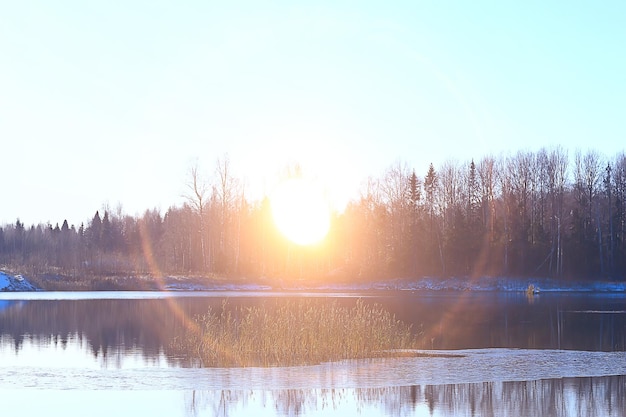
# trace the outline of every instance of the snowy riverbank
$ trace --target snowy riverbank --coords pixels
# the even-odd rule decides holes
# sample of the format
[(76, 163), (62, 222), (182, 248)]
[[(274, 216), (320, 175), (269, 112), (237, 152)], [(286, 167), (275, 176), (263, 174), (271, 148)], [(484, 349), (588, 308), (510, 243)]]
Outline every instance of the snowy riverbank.
[[(570, 281), (545, 278), (528, 278), (482, 277), (474, 278), (466, 277), (444, 278), (428, 277), (416, 279), (396, 279), (362, 282), (327, 283), (323, 282), (309, 282), (297, 280), (249, 280), (245, 282), (230, 282), (225, 279), (209, 279), (168, 276), (159, 279), (143, 277), (116, 278), (115, 282), (121, 288), (109, 288), (105, 286), (93, 289), (110, 290), (176, 291), (300, 291), (347, 292), (390, 291), (460, 291), (525, 292), (531, 284), (538, 292), (577, 292), (626, 294), (626, 282), (602, 281)], [(27, 277), (0, 271), (0, 291), (11, 292), (46, 290), (46, 280), (55, 285), (64, 279), (59, 276), (40, 277), (34, 282), (41, 282), (42, 289), (33, 284)], [(66, 290), (80, 290), (71, 287)]]
[(13, 292), (28, 291), (35, 291), (38, 289), (36, 287), (21, 275), (11, 275), (4, 272), (0, 270), (0, 290), (5, 292), (9, 291)]
[(602, 281), (578, 281), (556, 280), (548, 278), (479, 277), (475, 278), (468, 277), (436, 278), (425, 277), (417, 279), (396, 279), (358, 284), (331, 284), (318, 287), (322, 289), (337, 290), (384, 290), (407, 291), (486, 291), (509, 292), (525, 292), (531, 284), (539, 292), (611, 292), (622, 293), (626, 292), (626, 282)]

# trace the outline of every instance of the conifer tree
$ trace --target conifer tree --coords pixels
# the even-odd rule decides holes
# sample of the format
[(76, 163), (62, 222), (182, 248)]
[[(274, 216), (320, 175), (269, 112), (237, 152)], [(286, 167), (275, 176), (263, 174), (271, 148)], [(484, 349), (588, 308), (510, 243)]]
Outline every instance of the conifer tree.
[(90, 225), (87, 230), (88, 243), (91, 247), (95, 249), (100, 247), (101, 238), (102, 234), (102, 221), (99, 214), (97, 210), (92, 220)]

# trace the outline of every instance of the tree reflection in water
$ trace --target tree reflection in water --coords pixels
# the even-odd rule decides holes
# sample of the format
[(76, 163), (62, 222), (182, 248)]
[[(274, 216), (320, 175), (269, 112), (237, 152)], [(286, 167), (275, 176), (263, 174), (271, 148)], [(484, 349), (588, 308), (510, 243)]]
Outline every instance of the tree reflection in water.
[(246, 415), (260, 408), (271, 409), (279, 416), (306, 416), (324, 411), (339, 415), (347, 410), (358, 411), (361, 415), (400, 416), (498, 416), (509, 415), (513, 416), (590, 417), (621, 417), (626, 407), (626, 376), (605, 377), (552, 379), (514, 382), (492, 382), (461, 384), (377, 388), (307, 389), (298, 389), (267, 391), (256, 390), (240, 391), (235, 390), (195, 391), (186, 395), (186, 409), (188, 417), (206, 415), (219, 416)]
[[(531, 306), (527, 303), (525, 295), (507, 294), (458, 293), (452, 294), (439, 293), (365, 298), (367, 302), (378, 303), (404, 322), (423, 332), (426, 349), (456, 349), (498, 347), (530, 349), (558, 349), (596, 351), (626, 351), (626, 316), (623, 298), (614, 296), (542, 295)], [(220, 297), (172, 297), (164, 299), (97, 299), (98, 294), (93, 292), (95, 299), (18, 301), (5, 301), (0, 312), (0, 337), (10, 338), (14, 351), (19, 352), (24, 342), (33, 339), (43, 346), (53, 343), (62, 345), (75, 335), (89, 345), (94, 357), (105, 360), (110, 356), (140, 350), (144, 357), (159, 359), (163, 353), (173, 365), (193, 366), (197, 363), (192, 355), (180, 351), (174, 341), (179, 340), (196, 324), (194, 318), (206, 314), (209, 307), (219, 310), (224, 299)], [(233, 308), (258, 306), (270, 300), (289, 302), (290, 297), (234, 297), (228, 301)], [(320, 298), (349, 307), (354, 305), (358, 298), (325, 296)]]
[[(186, 412), (188, 416), (209, 415), (254, 415), (254, 409), (265, 408), (279, 415), (309, 415), (320, 410), (327, 410), (341, 416), (343, 411), (361, 410), (361, 415), (468, 415), (622, 416), (626, 405), (626, 376), (537, 380), (542, 376), (530, 375), (527, 382), (495, 382), (446, 385), (417, 385), (404, 387), (270, 390), (271, 384), (251, 386), (251, 390), (243, 391), (244, 384), (232, 384), (229, 376), (216, 388), (232, 390), (199, 391), (186, 393)], [(193, 360), (173, 348), (172, 341), (184, 334), (196, 316), (206, 313), (208, 306), (220, 307), (222, 298), (191, 298), (173, 297), (169, 299), (113, 299), (18, 301), (5, 302), (0, 313), (0, 350), (7, 362), (1, 364), (0, 371), (8, 365), (19, 367), (2, 380), (14, 385), (16, 372), (29, 371), (32, 360), (55, 372), (48, 372), (50, 381), (57, 382), (55, 366), (65, 364), (58, 358), (71, 360), (68, 364), (94, 369), (84, 375), (102, 375), (101, 368), (120, 368), (124, 360), (140, 355), (143, 361), (156, 362), (156, 368), (194, 366)], [(371, 301), (382, 302), (402, 320), (423, 326), (430, 345), (432, 336), (436, 348), (460, 348), (503, 347), (530, 349), (569, 349), (587, 351), (624, 351), (626, 347), (626, 319), (623, 296), (539, 296), (532, 305), (512, 295), (469, 294), (455, 295), (438, 294), (430, 296), (383, 297)], [(440, 372), (434, 367), (441, 359), (432, 359), (426, 369), (404, 366), (423, 379), (413, 382), (400, 382), (401, 373), (394, 372), (392, 384), (437, 383), (426, 378), (429, 371), (436, 378)], [(356, 382), (367, 382), (369, 387), (383, 385), (376, 380), (379, 370), (371, 366), (355, 370), (350, 387), (364, 386)], [(530, 361), (525, 351), (509, 357), (510, 372), (538, 367), (546, 374), (546, 365)], [(570, 362), (553, 362), (561, 356), (568, 358), (567, 350), (552, 350), (542, 354), (552, 368)], [(234, 298), (231, 305), (255, 305), (265, 302), (262, 298)], [(488, 357), (475, 371), (476, 377), (488, 379), (485, 366), (495, 367)], [(48, 381), (36, 372), (25, 372), (24, 380), (39, 384)], [(190, 378), (190, 385), (177, 389), (181, 396), (189, 389), (202, 387), (203, 381)], [(601, 367), (616, 373), (620, 358)], [(497, 367), (497, 374), (512, 379), (507, 369)], [(590, 368), (587, 353), (577, 363)], [(357, 299), (343, 298), (339, 301), (351, 306)], [(74, 378), (69, 381), (83, 384), (83, 380)], [(49, 364), (41, 362), (44, 358), (52, 360)], [(123, 373), (135, 377), (143, 374)], [(567, 375), (586, 375), (581, 372)]]

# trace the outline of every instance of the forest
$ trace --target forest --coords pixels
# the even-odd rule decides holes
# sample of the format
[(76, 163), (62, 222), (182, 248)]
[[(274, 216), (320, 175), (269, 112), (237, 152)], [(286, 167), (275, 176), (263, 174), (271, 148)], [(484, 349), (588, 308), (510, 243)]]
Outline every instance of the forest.
[(570, 152), (559, 146), (536, 151), (522, 150), (507, 155), (489, 156), (463, 162), (447, 161), (439, 166), (430, 165), (423, 175), (399, 160), (380, 174), (365, 180), (358, 197), (350, 201), (342, 212), (332, 214), (330, 233), (317, 245), (299, 246), (286, 240), (274, 227), (269, 198), (249, 202), (240, 180), (232, 175), (228, 158), (218, 159), (211, 178), (201, 178), (196, 167), (190, 170), (186, 203), (171, 207), (165, 212), (147, 210), (140, 216), (125, 215), (121, 210), (98, 210), (88, 224), (69, 225), (67, 221), (57, 224), (26, 225), (20, 221), (0, 227), (0, 266), (33, 274), (55, 274), (69, 276), (178, 275), (237, 279), (278, 278), (341, 281), (420, 277), (479, 276), (550, 277), (560, 279), (624, 280), (626, 275), (626, 154), (604, 157), (594, 150)]

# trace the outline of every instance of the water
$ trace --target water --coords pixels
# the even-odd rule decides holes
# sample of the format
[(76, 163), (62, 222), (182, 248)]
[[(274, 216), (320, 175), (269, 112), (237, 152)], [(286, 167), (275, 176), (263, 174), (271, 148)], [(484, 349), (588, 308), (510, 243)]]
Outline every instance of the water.
[[(169, 416), (256, 415), (375, 415), (448, 416), (481, 415), (622, 416), (626, 407), (626, 301), (625, 296), (544, 294), (529, 299), (524, 294), (468, 293), (396, 293), (389, 296), (365, 294), (211, 293), (48, 293), (0, 294), (0, 406), (23, 415), (165, 415)], [(225, 297), (230, 305), (273, 305), (297, 296), (317, 297), (351, 306), (358, 298), (381, 304), (420, 333), (424, 349), (455, 354), (451, 357), (422, 357), (353, 361), (287, 368), (198, 368), (192, 358), (174, 348), (172, 341), (181, 336), (209, 306), (220, 309)]]

